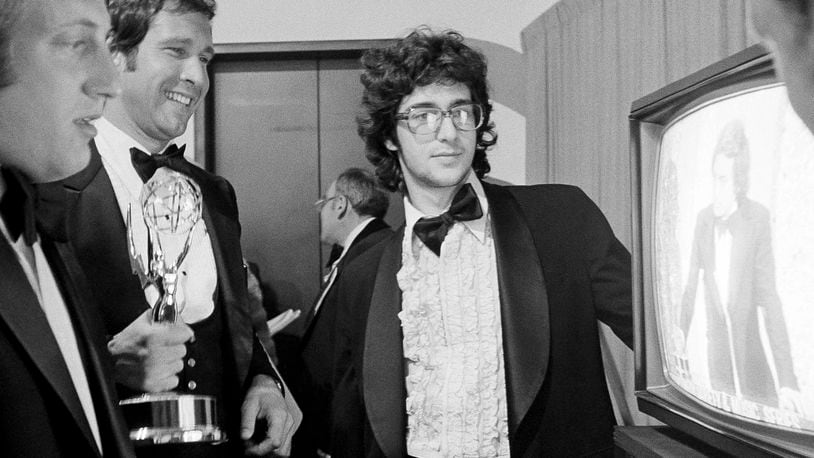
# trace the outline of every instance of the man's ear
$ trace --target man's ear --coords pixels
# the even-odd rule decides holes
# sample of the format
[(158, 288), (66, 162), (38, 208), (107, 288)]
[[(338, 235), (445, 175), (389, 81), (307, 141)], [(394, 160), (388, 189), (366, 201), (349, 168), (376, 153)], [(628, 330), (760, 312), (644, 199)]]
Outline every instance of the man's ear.
[(399, 149), (397, 145), (389, 138), (386, 138), (384, 142), (385, 147), (389, 150), (393, 152), (397, 152)]
[(335, 209), (339, 211), (338, 219), (342, 219), (345, 215), (349, 207), (347, 198), (343, 195), (339, 195), (335, 200)]
[(112, 57), (115, 67), (121, 72), (125, 72), (127, 65), (127, 57), (123, 53), (119, 51), (112, 52)]

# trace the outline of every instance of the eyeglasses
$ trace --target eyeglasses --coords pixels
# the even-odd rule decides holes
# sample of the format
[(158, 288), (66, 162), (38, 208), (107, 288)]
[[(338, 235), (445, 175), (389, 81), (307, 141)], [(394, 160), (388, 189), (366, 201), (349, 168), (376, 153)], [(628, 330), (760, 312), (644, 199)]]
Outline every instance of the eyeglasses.
[(324, 206), (330, 201), (335, 199), (339, 197), (341, 197), (341, 195), (337, 195), (332, 197), (327, 198), (323, 197), (318, 200), (313, 204), (315, 208), (317, 211), (321, 211)]
[(430, 134), (435, 133), (439, 130), (444, 118), (449, 117), (456, 128), (461, 131), (470, 131), (475, 130), (482, 125), (483, 119), (483, 109), (479, 104), (471, 103), (455, 105), (446, 111), (436, 107), (411, 107), (405, 112), (396, 114), (394, 119), (401, 120), (406, 120), (408, 129), (414, 134)]

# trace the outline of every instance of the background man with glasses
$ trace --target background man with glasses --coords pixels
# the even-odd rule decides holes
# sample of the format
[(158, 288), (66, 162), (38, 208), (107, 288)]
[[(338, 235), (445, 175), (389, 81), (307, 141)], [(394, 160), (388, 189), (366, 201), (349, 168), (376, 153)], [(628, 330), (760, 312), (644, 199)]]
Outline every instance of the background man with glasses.
[(312, 456), (330, 453), (330, 419), (332, 364), (336, 313), (334, 284), (344, 272), (344, 266), (381, 240), (391, 235), (392, 231), (384, 220), (389, 204), (388, 194), (378, 184), (374, 175), (369, 171), (358, 168), (349, 168), (340, 174), (328, 189), (324, 197), (316, 202), (315, 206), (320, 213), (321, 241), (325, 244), (337, 247), (335, 259), (330, 260), (321, 290), (306, 319), (305, 330), (301, 341), (299, 359), (296, 369), (298, 383), (291, 383), (292, 387), (303, 411), (303, 423), (295, 436), (294, 449), (295, 456)]
[(333, 412), (342, 412), (332, 418), (333, 456), (537, 456), (612, 454), (614, 417), (605, 381), (599, 345), (597, 319), (604, 321), (630, 346), (632, 339), (630, 257), (595, 204), (577, 188), (563, 185), (499, 186), (480, 181), (490, 170), (485, 151), (496, 142), (486, 81), (486, 64), (482, 55), (465, 44), (459, 34), (419, 29), (389, 47), (369, 50), (363, 58), (363, 113), (359, 118), (359, 129), (380, 182), (390, 190), (404, 193), (405, 227), (349, 263), (337, 283), (337, 314)]

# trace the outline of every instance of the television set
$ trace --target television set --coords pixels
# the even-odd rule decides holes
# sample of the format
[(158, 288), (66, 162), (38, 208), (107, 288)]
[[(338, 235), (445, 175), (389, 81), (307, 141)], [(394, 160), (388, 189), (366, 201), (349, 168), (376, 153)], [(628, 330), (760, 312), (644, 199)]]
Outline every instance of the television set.
[(777, 79), (770, 55), (758, 44), (635, 101), (630, 112), (632, 197), (635, 394), (640, 411), (722, 452), (734, 456), (814, 456), (814, 138), (791, 108), (784, 85)]

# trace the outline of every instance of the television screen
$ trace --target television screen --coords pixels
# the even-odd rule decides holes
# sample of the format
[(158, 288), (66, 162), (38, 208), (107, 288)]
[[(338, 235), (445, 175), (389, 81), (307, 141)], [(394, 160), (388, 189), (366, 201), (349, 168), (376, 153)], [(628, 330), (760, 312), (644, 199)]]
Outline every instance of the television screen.
[(733, 454), (760, 452), (814, 454), (814, 280), (814, 142), (814, 137), (791, 109), (784, 86), (776, 81), (769, 57), (757, 46), (691, 76), (634, 103), (631, 118), (632, 150), (634, 162), (634, 291), (637, 313), (637, 393), (641, 410)]

